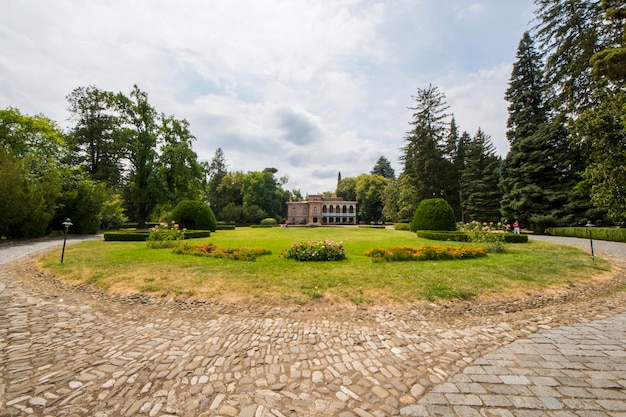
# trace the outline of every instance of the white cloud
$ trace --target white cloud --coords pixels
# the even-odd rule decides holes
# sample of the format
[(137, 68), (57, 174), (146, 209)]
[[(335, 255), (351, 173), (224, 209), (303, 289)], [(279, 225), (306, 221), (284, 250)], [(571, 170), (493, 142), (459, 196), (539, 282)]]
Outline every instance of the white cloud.
[(334, 189), (338, 170), (345, 177), (369, 172), (380, 155), (386, 156), (400, 173), (399, 150), (409, 126), (411, 97), (419, 86), (436, 85), (445, 93), (461, 129), (474, 133), (479, 126), (491, 135), (500, 153), (507, 151), (503, 136), (507, 112), (503, 96), (517, 44), (530, 19), (532, 0), (509, 2), (498, 0), (429, 2), (425, 1), (331, 0), (310, 1), (196, 0), (112, 0), (105, 2), (25, 0), (5, 3), (0, 19), (0, 107), (13, 106), (28, 114), (43, 113), (67, 126), (66, 95), (79, 86), (94, 85), (103, 90), (130, 92), (134, 83), (149, 94), (149, 101), (161, 112), (187, 119), (197, 140), (193, 147), (202, 159), (210, 160), (218, 146), (223, 148), (230, 170), (258, 170), (272, 165), (289, 178), (288, 188), (300, 188), (304, 194)]

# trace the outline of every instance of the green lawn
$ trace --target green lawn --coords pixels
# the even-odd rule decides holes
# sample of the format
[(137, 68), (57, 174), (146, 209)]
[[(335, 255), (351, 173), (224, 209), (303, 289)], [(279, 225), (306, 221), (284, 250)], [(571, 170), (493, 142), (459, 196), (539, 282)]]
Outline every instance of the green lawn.
[[(221, 248), (260, 247), (270, 250), (273, 254), (259, 257), (255, 262), (198, 257), (174, 254), (171, 249), (148, 249), (145, 242), (116, 242), (90, 241), (66, 247), (65, 264), (59, 264), (60, 251), (49, 252), (41, 260), (42, 267), (57, 275), (71, 281), (86, 283), (117, 293), (141, 292), (159, 295), (175, 295), (238, 301), (252, 298), (269, 302), (279, 300), (302, 303), (321, 298), (342, 302), (382, 304), (388, 302), (410, 302), (416, 300), (448, 298), (468, 298), (481, 295), (490, 295), (565, 285), (588, 279), (612, 268), (609, 263), (599, 259), (593, 262), (586, 253), (578, 249), (541, 242), (506, 245), (507, 252), (469, 260), (375, 263), (363, 254), (369, 249), (383, 247), (436, 245), (461, 247), (461, 243), (429, 241), (417, 238), (414, 233), (396, 230), (346, 227), (294, 228), (243, 228), (232, 231), (218, 231), (209, 238), (189, 241), (195, 243), (211, 242)], [(293, 243), (312, 240), (342, 241), (348, 259), (336, 262), (299, 262), (278, 256)]]

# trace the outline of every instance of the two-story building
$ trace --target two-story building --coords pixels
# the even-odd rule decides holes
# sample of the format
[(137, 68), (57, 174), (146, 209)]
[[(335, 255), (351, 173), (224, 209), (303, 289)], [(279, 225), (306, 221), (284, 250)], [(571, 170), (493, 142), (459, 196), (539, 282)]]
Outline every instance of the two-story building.
[(357, 223), (357, 201), (345, 201), (341, 198), (337, 197), (324, 197), (321, 195), (309, 195), (306, 201), (292, 202), (287, 202), (288, 210), (287, 220), (292, 224), (298, 224), (319, 223), (325, 225), (345, 225)]

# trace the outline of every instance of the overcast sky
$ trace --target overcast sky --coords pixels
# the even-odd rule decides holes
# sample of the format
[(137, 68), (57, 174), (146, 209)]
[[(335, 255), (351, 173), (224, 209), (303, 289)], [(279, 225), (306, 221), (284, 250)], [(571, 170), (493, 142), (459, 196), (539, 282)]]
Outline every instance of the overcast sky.
[(76, 87), (93, 85), (100, 89), (129, 94), (134, 84), (147, 93), (151, 104), (159, 111), (188, 121), (197, 140), (193, 145), (201, 160), (210, 161), (218, 147), (223, 148), (229, 171), (253, 171), (272, 166), (289, 179), (286, 189), (299, 188), (304, 195), (335, 190), (339, 170), (343, 178), (370, 172), (380, 155), (387, 157), (398, 174), (402, 171), (399, 159), (411, 118), (412, 95), (431, 84), (441, 89), (461, 130), (474, 134), (479, 126), (491, 137), (499, 154), (505, 156), (509, 148), (505, 136), (507, 112), (504, 97), (521, 34), (532, 26), (533, 0), (173, 0), (93, 0), (21, 0), (3, 2), (0, 17), (0, 108), (15, 107), (30, 115), (42, 113), (67, 128), (67, 95)]

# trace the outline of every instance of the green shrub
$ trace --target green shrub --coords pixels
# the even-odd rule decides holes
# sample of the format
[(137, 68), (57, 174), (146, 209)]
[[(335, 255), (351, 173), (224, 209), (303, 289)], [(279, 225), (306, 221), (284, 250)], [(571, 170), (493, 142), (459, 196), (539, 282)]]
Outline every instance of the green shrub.
[(104, 202), (100, 212), (100, 225), (102, 230), (113, 230), (122, 228), (128, 219), (124, 212), (122, 197), (118, 194), (111, 194), (105, 202)]
[(280, 256), (290, 259), (294, 259), (298, 261), (337, 261), (346, 259), (345, 250), (341, 242), (335, 242), (327, 240), (325, 241), (319, 241), (299, 242), (293, 243), (291, 247), (281, 253)]
[(276, 225), (268, 224), (252, 224), (248, 227), (253, 228), (269, 228), (276, 227)]
[[(113, 231), (104, 233), (104, 241), (147, 241), (149, 234), (149, 230), (140, 230), (138, 231)], [(211, 236), (211, 231), (207, 230), (193, 230), (191, 231), (187, 230), (184, 235), (184, 239), (203, 238)]]
[(277, 223), (276, 219), (272, 218), (265, 218), (260, 221), (260, 225), (268, 225), (273, 226), (277, 225)]
[(186, 229), (181, 230), (178, 224), (175, 224), (172, 220), (172, 224), (162, 223), (150, 229), (149, 235), (147, 241), (147, 246), (152, 249), (157, 249), (176, 247), (184, 237)]
[(414, 213), (413, 219), (411, 223), (411, 231), (424, 230), (453, 231), (456, 229), (456, 223), (453, 210), (445, 200), (441, 199), (427, 199), (421, 201)]
[(179, 202), (172, 212), (171, 216), (175, 223), (179, 224), (181, 228), (185, 228), (189, 230), (206, 230), (215, 231), (217, 228), (217, 222), (213, 212), (209, 205), (200, 201), (184, 200)]
[(442, 241), (446, 241), (469, 242), (470, 238), (465, 232), (451, 231), (430, 231), (418, 230), (416, 233), (419, 238)]
[(218, 223), (216, 227), (216, 230), (234, 230), (236, 229), (236, 225), (234, 224), (222, 224)]
[(118, 231), (104, 232), (104, 241), (145, 241), (148, 239), (149, 233), (146, 229), (145, 231)]
[[(449, 231), (417, 231), (417, 237), (425, 239), (443, 241), (450, 241), (467, 242), (472, 241), (472, 237), (467, 232)], [(522, 234), (517, 235), (512, 233), (493, 233), (493, 235), (500, 236), (502, 237), (504, 243), (528, 243), (528, 235)]]
[(519, 234), (507, 233), (503, 235), (504, 237), (504, 242), (507, 243), (527, 243), (528, 241), (528, 235), (524, 234)]
[(598, 228), (576, 227), (559, 227), (555, 228), (551, 228), (547, 229), (547, 233), (554, 236), (575, 237), (588, 239), (590, 236), (590, 232), (593, 239), (620, 242), (626, 242), (626, 229), (620, 228)]
[(271, 251), (264, 248), (225, 248), (218, 248), (212, 243), (197, 245), (190, 245), (186, 243), (178, 247), (174, 248), (174, 252), (178, 254), (182, 254), (216, 258), (236, 260), (255, 261), (257, 257), (271, 254)]
[(395, 223), (394, 225), (394, 229), (397, 230), (410, 231), (410, 223)]

